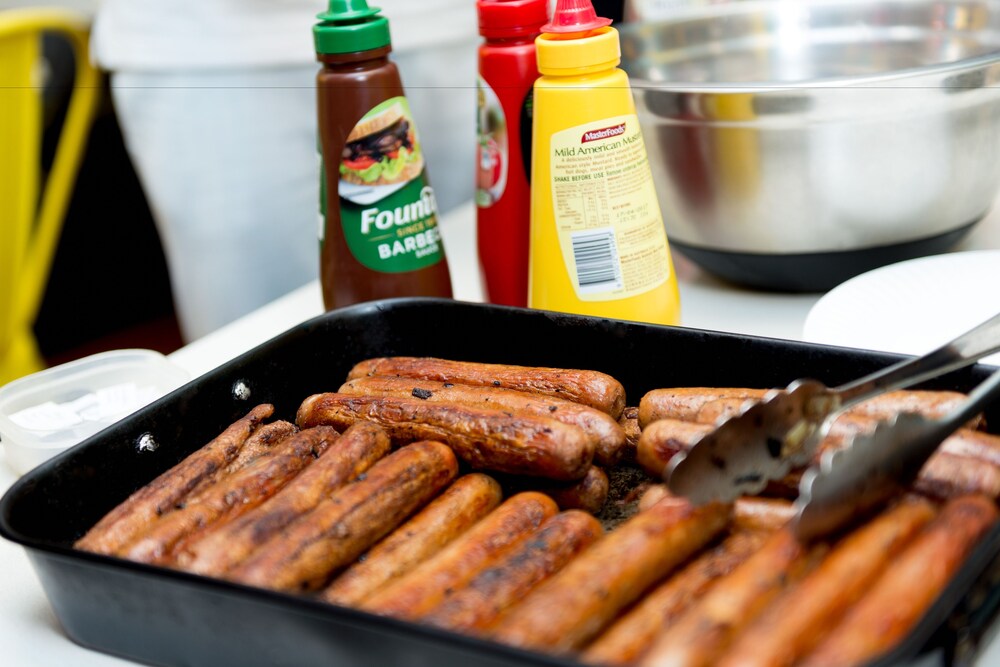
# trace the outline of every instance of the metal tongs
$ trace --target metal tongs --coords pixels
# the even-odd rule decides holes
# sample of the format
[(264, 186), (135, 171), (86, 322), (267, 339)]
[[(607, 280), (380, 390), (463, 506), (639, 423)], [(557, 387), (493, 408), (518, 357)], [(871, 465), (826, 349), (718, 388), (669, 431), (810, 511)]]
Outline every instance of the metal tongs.
[(914, 480), (925, 462), (935, 451), (942, 441), (971, 419), (1000, 394), (1000, 369), (978, 386), (961, 405), (944, 418), (931, 419), (916, 413), (902, 413), (888, 420), (879, 422), (873, 432), (856, 435), (845, 448), (824, 453), (818, 465), (807, 470), (801, 479), (793, 524), (797, 536), (804, 541), (832, 532), (852, 518), (875, 507)]
[[(740, 414), (725, 421), (698, 441), (687, 452), (675, 456), (665, 476), (671, 492), (688, 497), (696, 505), (716, 500), (731, 502), (741, 495), (752, 495), (762, 491), (769, 481), (782, 479), (792, 468), (806, 466), (812, 459), (818, 443), (829, 428), (830, 417), (853, 405), (888, 391), (910, 386), (969, 365), (1000, 349), (1000, 313), (924, 356), (906, 360), (834, 389), (812, 379), (797, 379), (784, 390), (771, 392), (761, 401), (747, 406)], [(850, 456), (856, 464), (865, 458), (866, 452), (891, 437), (883, 434), (891, 428), (882, 427), (883, 435), (874, 439), (871, 447), (863, 447), (859, 441)], [(900, 428), (917, 423), (901, 417), (894, 422)], [(813, 495), (821, 493), (825, 483), (820, 482), (818, 488), (810, 488)], [(942, 421), (941, 430), (951, 425), (950, 418)], [(987, 392), (984, 401), (993, 395)]]

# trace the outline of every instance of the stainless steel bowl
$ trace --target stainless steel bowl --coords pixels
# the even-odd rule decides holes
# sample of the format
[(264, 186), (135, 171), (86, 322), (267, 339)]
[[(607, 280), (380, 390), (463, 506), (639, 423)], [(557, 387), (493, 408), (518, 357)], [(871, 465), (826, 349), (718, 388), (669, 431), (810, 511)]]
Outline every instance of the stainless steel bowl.
[(1000, 184), (1000, 0), (937, 1), (901, 0), (879, 2), (789, 0), (762, 2), (733, 2), (688, 11), (671, 21), (624, 25), (621, 31), (624, 69), (629, 73), (670, 243), (710, 271), (734, 281), (759, 287), (806, 291), (823, 290), (875, 266), (949, 249), (989, 210)]

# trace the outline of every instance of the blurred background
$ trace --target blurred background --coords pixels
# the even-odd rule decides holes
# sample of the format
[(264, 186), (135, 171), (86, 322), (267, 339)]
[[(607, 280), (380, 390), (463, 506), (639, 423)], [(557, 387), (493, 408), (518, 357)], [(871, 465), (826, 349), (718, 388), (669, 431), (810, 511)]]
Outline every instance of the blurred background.
[[(53, 365), (101, 351), (125, 347), (143, 347), (167, 353), (183, 345), (174, 312), (164, 256), (146, 200), (127, 156), (107, 88), (107, 78), (102, 75), (94, 118), (70, 196), (50, 275), (34, 330), (44, 362)], [(50, 168), (66, 111), (68, 93), (74, 74), (73, 52), (64, 40), (54, 36), (43, 39), (45, 80), (42, 165), (43, 173)], [(100, 0), (63, 0), (59, 2), (33, 2), (25, 0), (0, 0), (0, 10), (25, 7), (61, 7), (92, 15)]]
[[(164, 253), (148, 204), (125, 147), (108, 86), (108, 73), (99, 72), (96, 109), (83, 146), (76, 178), (71, 184), (50, 272), (33, 330), (43, 362), (50, 366), (106, 350), (131, 347), (148, 348), (168, 354), (185, 344), (175, 311)], [(65, 40), (53, 34), (42, 39), (43, 124), (42, 128), (41, 185), (45, 184), (65, 119), (75, 70), (73, 50)], [(0, 11), (21, 8), (55, 8), (72, 10), (92, 19), (102, 0), (0, 0)], [(623, 14), (623, 0), (595, 0), (597, 13), (621, 21)], [(325, 8), (325, 0), (317, 0), (317, 12)], [(0, 71), (6, 65), (0, 52)]]

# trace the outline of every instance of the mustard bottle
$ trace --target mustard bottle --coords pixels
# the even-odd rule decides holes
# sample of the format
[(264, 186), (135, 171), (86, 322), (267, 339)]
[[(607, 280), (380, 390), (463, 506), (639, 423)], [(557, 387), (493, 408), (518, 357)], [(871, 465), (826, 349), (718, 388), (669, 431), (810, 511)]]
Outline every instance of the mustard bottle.
[(620, 61), (620, 40), (609, 19), (597, 17), (590, 0), (558, 0), (551, 22), (543, 26), (535, 44), (540, 77), (534, 85), (528, 306), (547, 310), (663, 324), (679, 324), (680, 315), (679, 293), (659, 207), (627, 75), (617, 67)]

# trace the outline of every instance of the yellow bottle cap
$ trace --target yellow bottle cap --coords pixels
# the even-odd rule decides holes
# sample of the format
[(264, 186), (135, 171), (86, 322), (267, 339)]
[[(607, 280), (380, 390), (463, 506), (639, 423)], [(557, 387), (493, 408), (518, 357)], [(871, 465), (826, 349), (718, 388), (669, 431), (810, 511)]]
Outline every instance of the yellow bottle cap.
[(544, 75), (564, 76), (588, 73), (616, 67), (621, 61), (621, 52), (618, 32), (613, 27), (602, 27), (582, 33), (543, 33), (535, 40), (538, 71)]

